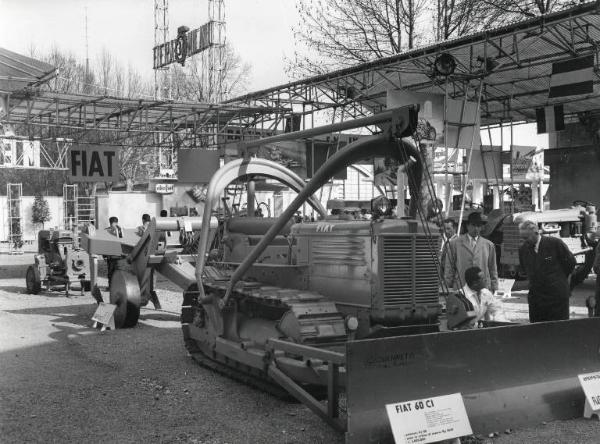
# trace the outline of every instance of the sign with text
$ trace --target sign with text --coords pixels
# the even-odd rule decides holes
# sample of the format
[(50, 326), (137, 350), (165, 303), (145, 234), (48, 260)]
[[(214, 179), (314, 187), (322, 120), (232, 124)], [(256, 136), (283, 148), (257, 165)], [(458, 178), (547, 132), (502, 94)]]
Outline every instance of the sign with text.
[(170, 194), (174, 192), (174, 184), (170, 183), (159, 183), (155, 184), (155, 192), (159, 194)]
[(440, 396), (386, 405), (387, 412), (394, 438), (396, 444), (413, 444), (420, 443), (424, 444), (473, 434), (461, 394), (457, 393), (450, 395)]
[(100, 302), (95, 312), (92, 317), (92, 320), (97, 323), (101, 324), (112, 329), (115, 329), (114, 318), (114, 312), (116, 308), (116, 305), (102, 302)]
[(600, 409), (600, 372), (595, 372), (593, 373), (579, 374), (578, 376), (580, 383), (585, 395), (586, 399), (584, 410), (584, 417), (590, 418), (593, 414), (597, 414)]
[(86, 145), (82, 146), (71, 146), (69, 153), (69, 162), (70, 178), (72, 182), (118, 182), (120, 174), (120, 164), (118, 154), (118, 147), (110, 146)]
[(513, 181), (522, 182), (527, 182), (536, 181), (542, 179), (544, 175), (544, 151), (534, 146), (529, 146), (511, 145), (511, 177)]
[(207, 49), (212, 46), (223, 45), (222, 22), (211, 21), (189, 32), (189, 28), (183, 26), (178, 29), (178, 37), (153, 48), (153, 69), (158, 69), (169, 65), (175, 62), (179, 63), (183, 66), (187, 57), (194, 55)]

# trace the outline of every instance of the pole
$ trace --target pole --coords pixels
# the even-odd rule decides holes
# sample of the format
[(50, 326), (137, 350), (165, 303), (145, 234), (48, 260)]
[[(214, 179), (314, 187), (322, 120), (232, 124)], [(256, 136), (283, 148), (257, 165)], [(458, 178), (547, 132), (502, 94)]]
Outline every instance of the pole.
[(448, 79), (447, 76), (445, 81), (444, 96), (444, 137), (445, 159), (445, 176), (444, 180), (445, 196), (445, 213), (446, 219), (449, 214), (452, 196), (453, 185), (449, 185), (449, 176), (448, 167), (449, 169), (448, 157), (449, 153), (447, 141), (448, 135), (447, 109), (448, 103)]
[(466, 191), (470, 169), (476, 128), (479, 128), (478, 124), (480, 119), (480, 107), (482, 91), (484, 81), (482, 77), (480, 81), (479, 89), (476, 112), (471, 141), (467, 165), (467, 170), (465, 174), (465, 183), (462, 190), (462, 198), (460, 211), (460, 215), (458, 223), (458, 232), (460, 235), (462, 222), (464, 212), (464, 208), (466, 196)]

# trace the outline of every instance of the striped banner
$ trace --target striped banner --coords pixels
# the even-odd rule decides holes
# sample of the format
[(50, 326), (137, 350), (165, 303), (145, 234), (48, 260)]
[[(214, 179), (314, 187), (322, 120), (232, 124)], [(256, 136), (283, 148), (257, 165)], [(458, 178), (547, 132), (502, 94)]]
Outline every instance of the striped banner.
[(563, 104), (536, 109), (537, 133), (538, 134), (560, 131), (565, 129)]
[(553, 63), (550, 83), (549, 98), (563, 97), (568, 96), (593, 93), (594, 59), (593, 55), (581, 57), (572, 59), (562, 62)]

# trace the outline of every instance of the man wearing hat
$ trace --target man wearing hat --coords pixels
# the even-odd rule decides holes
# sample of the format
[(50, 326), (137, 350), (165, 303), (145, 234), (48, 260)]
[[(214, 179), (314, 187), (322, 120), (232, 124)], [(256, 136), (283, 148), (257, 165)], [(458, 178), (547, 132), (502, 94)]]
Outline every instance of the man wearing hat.
[(484, 287), (494, 292), (498, 290), (498, 278), (495, 247), (494, 244), (480, 235), (482, 228), (485, 222), (480, 212), (474, 212), (468, 215), (466, 225), (467, 233), (458, 236), (450, 241), (445, 259), (444, 274), (444, 280), (449, 289), (459, 290), (464, 284), (461, 279), (465, 276), (465, 271), (472, 267), (478, 267), (482, 270)]

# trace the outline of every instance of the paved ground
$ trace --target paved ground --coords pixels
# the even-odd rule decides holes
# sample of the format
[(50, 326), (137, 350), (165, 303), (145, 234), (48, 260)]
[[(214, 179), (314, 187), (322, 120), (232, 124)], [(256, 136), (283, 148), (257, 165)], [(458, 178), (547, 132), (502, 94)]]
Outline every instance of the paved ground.
[[(33, 262), (31, 253), (20, 256), (0, 254), (0, 443), (38, 442), (75, 443), (85, 442), (238, 443), (340, 443), (344, 440), (301, 404), (288, 403), (214, 373), (195, 364), (186, 356), (179, 325), (180, 293), (168, 282), (160, 279), (158, 287), (164, 310), (143, 309), (139, 326), (133, 329), (101, 333), (91, 328), (90, 318), (96, 306), (89, 294), (66, 298), (58, 292), (29, 295), (25, 292), (24, 278), (26, 267)], [(482, 441), (502, 443), (598, 443), (598, 422), (579, 419), (570, 421), (559, 421), (513, 432)], [(528, 318), (524, 293), (517, 290), (512, 298), (504, 301), (508, 317), (519, 321)], [(572, 317), (585, 317), (584, 297), (593, 292), (593, 281), (589, 280), (578, 288), (572, 300)]]

